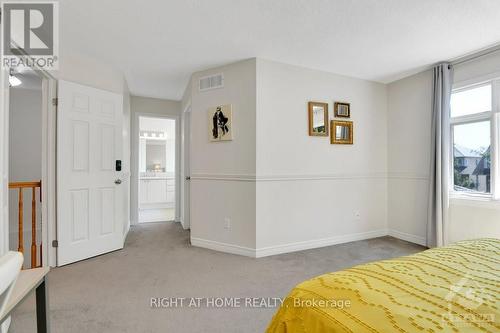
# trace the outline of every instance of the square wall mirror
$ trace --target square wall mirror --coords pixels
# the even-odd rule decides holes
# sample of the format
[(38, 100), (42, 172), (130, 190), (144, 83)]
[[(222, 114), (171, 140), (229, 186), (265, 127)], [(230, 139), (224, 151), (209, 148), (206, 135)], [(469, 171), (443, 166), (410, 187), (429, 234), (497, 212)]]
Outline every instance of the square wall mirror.
[(312, 102), (308, 102), (309, 126), (309, 136), (328, 136), (328, 103)]
[(342, 121), (332, 120), (330, 126), (331, 124), (331, 144), (353, 144), (353, 122), (349, 121)]

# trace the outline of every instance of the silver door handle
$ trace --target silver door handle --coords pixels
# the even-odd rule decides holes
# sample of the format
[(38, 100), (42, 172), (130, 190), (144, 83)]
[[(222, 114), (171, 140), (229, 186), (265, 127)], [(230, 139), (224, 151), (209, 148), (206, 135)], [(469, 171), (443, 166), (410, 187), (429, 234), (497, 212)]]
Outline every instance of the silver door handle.
[(118, 185), (122, 183), (122, 180), (121, 179), (117, 179), (113, 182), (117, 185)]
[(189, 180), (192, 178), (189, 176), (187, 176), (186, 175), (185, 180)]

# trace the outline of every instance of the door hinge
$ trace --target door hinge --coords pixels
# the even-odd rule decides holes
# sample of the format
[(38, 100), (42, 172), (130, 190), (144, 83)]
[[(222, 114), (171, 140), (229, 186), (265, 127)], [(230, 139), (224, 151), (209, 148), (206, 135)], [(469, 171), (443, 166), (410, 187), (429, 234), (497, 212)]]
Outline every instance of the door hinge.
[(53, 106), (57, 106), (58, 104), (58, 98), (53, 98), (52, 100), (52, 104)]
[(52, 243), (52, 247), (57, 248), (58, 246), (58, 240), (53, 240)]

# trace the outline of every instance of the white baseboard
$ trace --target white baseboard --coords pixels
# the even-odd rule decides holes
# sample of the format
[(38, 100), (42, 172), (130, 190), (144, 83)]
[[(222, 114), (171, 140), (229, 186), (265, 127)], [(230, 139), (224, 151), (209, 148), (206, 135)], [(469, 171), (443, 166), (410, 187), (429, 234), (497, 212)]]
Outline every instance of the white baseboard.
[(388, 229), (387, 233), (389, 236), (413, 243), (424, 246), (426, 246), (426, 241), (425, 237), (422, 237), (402, 232), (392, 229)]
[(180, 222), (183, 229), (185, 230), (189, 230), (191, 228), (188, 226), (186, 226), (185, 222), (181, 219), (179, 219), (179, 223)]
[(381, 229), (377, 230), (319, 239), (285, 244), (255, 249), (236, 245), (198, 238), (191, 237), (191, 245), (222, 252), (240, 255), (257, 258), (300, 251), (324, 247), (351, 242), (386, 236), (391, 236), (406, 241), (424, 246), (427, 244), (425, 238), (401, 232), (391, 229)]
[(191, 237), (191, 244), (194, 246), (205, 248), (217, 251), (234, 254), (246, 256), (251, 257), (255, 257), (255, 249), (250, 248), (248, 247), (244, 247), (232, 244), (225, 243), (209, 240), (199, 238)]
[(387, 230), (383, 229), (372, 231), (338, 236), (320, 239), (285, 244), (256, 249), (256, 256), (257, 258), (280, 254), (293, 252), (329, 246), (344, 243), (350, 242), (385, 236), (387, 235)]

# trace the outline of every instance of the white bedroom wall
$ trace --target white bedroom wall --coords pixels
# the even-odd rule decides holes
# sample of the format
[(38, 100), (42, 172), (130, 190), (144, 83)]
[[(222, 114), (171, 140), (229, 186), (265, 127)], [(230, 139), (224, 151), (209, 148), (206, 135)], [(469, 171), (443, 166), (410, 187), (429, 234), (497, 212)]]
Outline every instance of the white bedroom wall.
[(426, 231), (430, 153), (430, 139), (432, 88), (432, 71), (426, 71), (388, 85), (388, 228), (393, 235), (419, 244), (426, 244)]
[(189, 108), (191, 104), (192, 94), (192, 78), (190, 78), (190, 79), (183, 94), (181, 101), (181, 112), (185, 112), (187, 108)]
[[(196, 73), (192, 75), (191, 111), (191, 243), (195, 245), (242, 254), (253, 255), (255, 246), (255, 193), (256, 153), (255, 149), (256, 139), (256, 82), (256, 59), (252, 59)], [(223, 104), (232, 104), (233, 112), (233, 141), (209, 143), (208, 108)], [(224, 87), (202, 92), (198, 90), (198, 78), (217, 73), (224, 73)]]
[(478, 78), (485, 77), (496, 78), (500, 77), (500, 50), (495, 52), (478, 58), (474, 60), (469, 61), (459, 64), (455, 66), (454, 82), (458, 83), (471, 80)]
[[(388, 152), (389, 194), (388, 198), (389, 226), (395, 236), (419, 243), (425, 242), (427, 217), (430, 143), (430, 134), (432, 102), (432, 69), (392, 83), (388, 85)], [(482, 237), (500, 237), (500, 204), (493, 202), (484, 204), (468, 200), (451, 199), (450, 206), (450, 241)], [(454, 83), (469, 82), (475, 79), (485, 77), (500, 77), (500, 52), (455, 66)]]
[[(432, 71), (428, 70), (387, 85), (279, 63), (262, 59), (253, 59), (193, 74), (191, 87), (192, 121), (192, 211), (191, 232), (192, 244), (245, 255), (263, 256), (390, 234), (394, 237), (425, 245), (426, 235), (432, 90)], [(307, 136), (307, 101), (328, 102), (330, 119), (333, 119), (333, 101), (350, 101), (354, 126), (354, 145), (331, 145), (328, 138)], [(499, 207), (471, 205), (464, 211), (464, 204), (454, 199), (451, 203), (452, 228), (451, 241), (482, 236), (498, 236)], [(234, 142), (208, 143), (207, 108), (226, 103), (233, 104)], [(486, 58), (483, 63), (457, 66), (455, 76), (463, 80), (498, 71), (497, 62)], [(197, 84), (199, 77), (224, 72), (225, 84), (223, 88), (199, 93)], [(225, 228), (228, 217), (232, 223), (230, 228)]]
[[(387, 183), (386, 179), (387, 157), (387, 124), (386, 86), (382, 84), (284, 64), (257, 59), (257, 158), (256, 162), (257, 194), (257, 255), (260, 256), (327, 245), (336, 243), (385, 235), (387, 224)], [(351, 119), (354, 123), (354, 145), (331, 145), (328, 137), (313, 137), (308, 135), (308, 123), (307, 104), (309, 100), (329, 103), (329, 116), (333, 120), (333, 101), (351, 102)]]
[(181, 100), (181, 123), (180, 140), (181, 148), (180, 165), (181, 169), (180, 176), (180, 185), (179, 190), (181, 198), (180, 203), (180, 221), (184, 229), (190, 229), (190, 194), (189, 190), (190, 186), (190, 181), (186, 180), (186, 177), (191, 176), (189, 160), (191, 155), (190, 151), (191, 125), (190, 119), (191, 111), (192, 82), (191, 77), (186, 87)]

